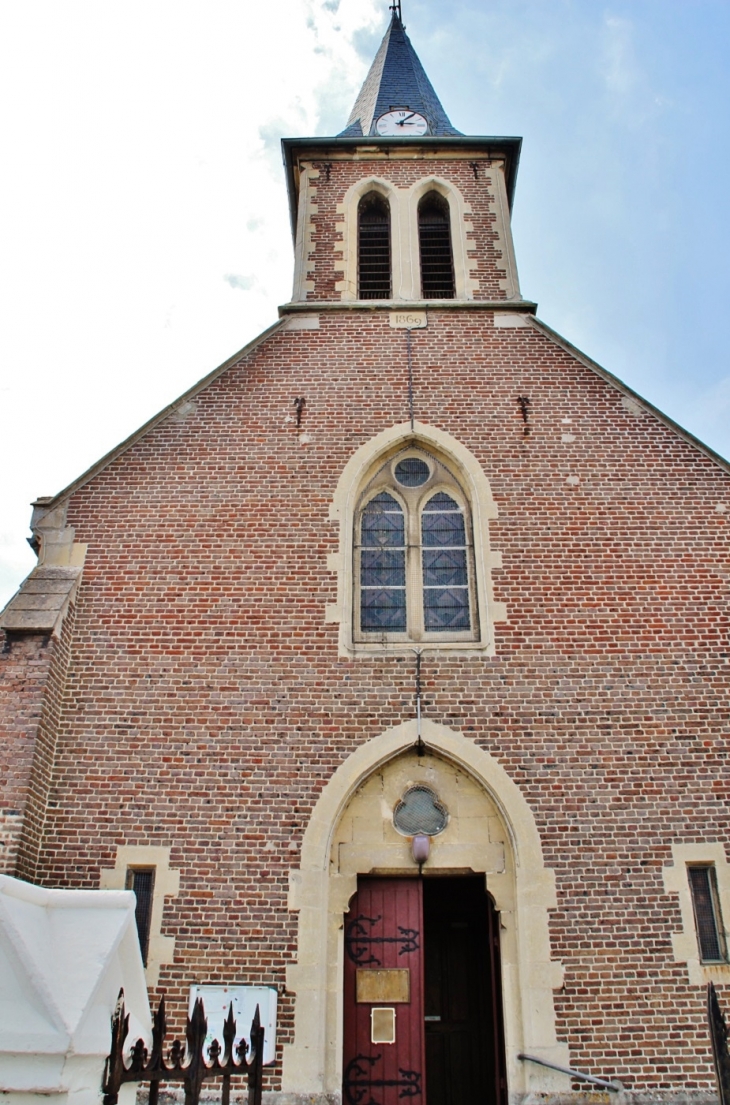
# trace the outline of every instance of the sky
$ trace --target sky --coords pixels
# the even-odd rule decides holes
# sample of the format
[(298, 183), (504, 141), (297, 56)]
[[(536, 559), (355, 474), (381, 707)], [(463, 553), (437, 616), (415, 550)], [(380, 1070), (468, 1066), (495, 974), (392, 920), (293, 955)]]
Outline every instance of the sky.
[[(58, 492), (116, 444), (277, 319), (277, 306), (290, 297), (293, 257), (279, 139), (341, 131), (390, 18), (384, 0), (33, 0), (0, 0), (0, 197), (0, 409), (4, 458), (0, 487), (0, 608), (36, 562), (26, 542), (33, 498)], [(730, 288), (730, 206), (726, 197), (730, 168), (730, 1), (719, 0), (402, 0), (406, 29), (454, 126), (466, 134), (524, 136), (512, 223), (523, 295), (537, 301), (540, 318), (722, 455), (730, 457), (730, 369), (726, 325)]]

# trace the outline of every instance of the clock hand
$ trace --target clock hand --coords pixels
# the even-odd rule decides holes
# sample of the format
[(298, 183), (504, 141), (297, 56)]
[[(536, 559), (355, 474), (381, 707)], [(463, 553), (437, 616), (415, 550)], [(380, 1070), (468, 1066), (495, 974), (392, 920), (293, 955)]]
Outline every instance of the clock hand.
[(397, 121), (397, 125), (404, 126), (407, 120), (412, 118), (417, 112), (411, 112), (410, 114), (402, 119)]

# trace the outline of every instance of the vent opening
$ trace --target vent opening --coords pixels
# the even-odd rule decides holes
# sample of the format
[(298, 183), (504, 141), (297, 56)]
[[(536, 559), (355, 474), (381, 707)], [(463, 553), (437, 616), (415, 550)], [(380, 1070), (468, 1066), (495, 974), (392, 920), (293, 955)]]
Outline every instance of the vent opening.
[(368, 193), (360, 202), (358, 209), (358, 298), (363, 299), (391, 299), (391, 292), (390, 210), (387, 201), (377, 193)]
[(423, 299), (452, 299), (455, 295), (455, 288), (449, 210), (447, 201), (436, 192), (430, 192), (422, 199), (418, 208), (418, 218), (422, 295)]

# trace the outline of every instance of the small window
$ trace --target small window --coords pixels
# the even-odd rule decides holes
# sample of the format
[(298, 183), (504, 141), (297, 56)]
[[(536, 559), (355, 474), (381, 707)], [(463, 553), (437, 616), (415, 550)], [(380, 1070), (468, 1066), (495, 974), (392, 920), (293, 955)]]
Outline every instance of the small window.
[(715, 865), (688, 866), (688, 873), (701, 963), (723, 962), (727, 961), (727, 949), (719, 903)]
[(358, 207), (358, 298), (363, 299), (391, 299), (391, 269), (390, 210), (387, 201), (376, 192), (371, 192), (362, 198)]
[(135, 915), (143, 963), (146, 968), (147, 964), (154, 889), (155, 868), (127, 868), (126, 888), (134, 891), (137, 899)]
[(449, 208), (447, 201), (436, 192), (429, 192), (420, 202), (418, 208), (418, 222), (421, 274), (422, 298), (427, 299), (454, 299), (455, 291)]

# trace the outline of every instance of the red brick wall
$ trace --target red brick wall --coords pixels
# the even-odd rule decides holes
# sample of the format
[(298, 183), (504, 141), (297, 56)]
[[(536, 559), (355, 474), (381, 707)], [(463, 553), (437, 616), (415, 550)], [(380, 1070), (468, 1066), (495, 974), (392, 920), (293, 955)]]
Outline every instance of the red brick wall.
[(52, 777), (56, 740), (60, 719), (75, 618), (75, 607), (71, 604), (58, 639), (46, 634), (0, 633), (0, 845), (0, 872), (35, 881)]
[[(324, 622), (325, 605), (336, 601), (336, 581), (326, 564), (339, 536), (327, 513), (338, 478), (352, 451), (385, 428), (407, 420), (406, 339), (384, 312), (322, 313), (320, 331), (279, 332), (200, 394), (186, 419), (169, 418), (73, 496), (67, 520), (88, 548), (39, 875), (49, 885), (95, 887), (120, 843), (172, 845), (171, 866), (181, 870), (181, 894), (166, 905), (164, 931), (176, 935), (176, 962), (160, 974), (178, 1030), (190, 982), (284, 983), (284, 967), (295, 955), (295, 917), (286, 911), (287, 878), (314, 803), (335, 768), (365, 740), (413, 716), (414, 666), (409, 658), (339, 659), (336, 625)], [(430, 312), (428, 329), (413, 336), (416, 417), (453, 435), (475, 454), (490, 480), (500, 517), (491, 524), (492, 545), (503, 553), (503, 570), (494, 574), (496, 600), (506, 602), (510, 621), (497, 625), (494, 660), (424, 656), (425, 716), (458, 729), (496, 757), (523, 791), (536, 817), (548, 866), (556, 870), (559, 907), (552, 920), (552, 955), (566, 964), (566, 986), (557, 996), (558, 1028), (576, 1066), (621, 1078), (630, 1089), (713, 1085), (701, 990), (688, 984), (686, 967), (673, 961), (670, 935), (681, 927), (676, 899), (664, 895), (662, 877), (672, 841), (730, 840), (727, 799), (727, 516), (715, 510), (730, 497), (728, 473), (651, 416), (637, 418), (622, 405), (621, 394), (532, 328), (494, 329), (489, 312)], [(294, 396), (305, 396), (303, 446), (290, 420)], [(291, 1003), (283, 997), (279, 1040), (291, 1040)], [(530, 398), (528, 435), (517, 399)]]
[(0, 873), (16, 874), (23, 821), (27, 801), (37, 735), (43, 707), (43, 694), (53, 654), (54, 647), (47, 636), (20, 634), (6, 635), (0, 630)]
[(18, 856), (17, 873), (19, 877), (32, 881), (37, 881), (39, 855), (41, 850), (48, 808), (54, 801), (52, 790), (56, 745), (61, 723), (63, 704), (74, 633), (76, 610), (75, 605), (70, 605), (63, 622), (58, 639), (54, 639), (52, 657), (44, 690), (43, 707), (37, 732), (28, 788), (28, 795)]

